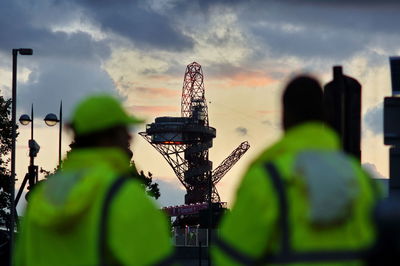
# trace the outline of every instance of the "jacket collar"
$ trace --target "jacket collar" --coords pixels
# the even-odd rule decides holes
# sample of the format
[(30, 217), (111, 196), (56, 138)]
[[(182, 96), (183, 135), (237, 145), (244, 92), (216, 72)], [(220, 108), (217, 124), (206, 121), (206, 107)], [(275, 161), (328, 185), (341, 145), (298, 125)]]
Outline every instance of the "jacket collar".
[(288, 130), (282, 138), (277, 142), (271, 146), (266, 149), (259, 158), (263, 161), (273, 159), (282, 154), (291, 153), (295, 153), (301, 151), (305, 149), (332, 150), (336, 150), (340, 149), (340, 143), (338, 138), (336, 134), (333, 130), (321, 123), (317, 122), (309, 122), (294, 127)]
[(122, 173), (129, 172), (129, 159), (127, 155), (123, 153), (120, 149), (114, 148), (106, 148), (102, 147), (100, 148), (86, 148), (73, 150), (68, 156), (68, 158), (63, 165), (63, 170), (82, 168), (86, 168), (100, 163), (102, 164), (106, 164), (117, 172)]
[(327, 126), (321, 123), (317, 122), (308, 122), (295, 127), (287, 131), (281, 141), (286, 148), (294, 151), (301, 150), (305, 148), (312, 149), (324, 149), (335, 150), (340, 148), (340, 143), (338, 137), (334, 131)]

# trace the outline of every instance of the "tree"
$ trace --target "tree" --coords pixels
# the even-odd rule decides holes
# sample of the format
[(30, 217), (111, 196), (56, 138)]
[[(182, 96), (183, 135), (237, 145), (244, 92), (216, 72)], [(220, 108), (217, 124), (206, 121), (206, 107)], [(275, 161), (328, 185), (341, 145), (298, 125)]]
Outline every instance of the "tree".
[(161, 195), (159, 188), (158, 183), (154, 182), (154, 184), (152, 178), (152, 173), (150, 172), (148, 172), (148, 176), (147, 177), (144, 173), (144, 171), (140, 171), (138, 176), (138, 180), (143, 184), (144, 188), (149, 196), (153, 197), (156, 199), (158, 199)]
[(2, 96), (0, 96), (0, 225), (3, 226), (5, 225), (10, 226), (9, 222), (10, 222), (11, 193), (11, 173), (8, 167), (10, 160), (10, 154), (12, 146), (12, 122), (10, 117), (11, 111), (11, 99), (6, 99)]
[(134, 161), (132, 160), (130, 165), (133, 178), (137, 179), (142, 185), (148, 195), (156, 199), (157, 199), (161, 196), (158, 184), (159, 183), (153, 182), (152, 177), (153, 176), (151, 172), (148, 172), (148, 173), (147, 177), (142, 169), (139, 173), (136, 167)]

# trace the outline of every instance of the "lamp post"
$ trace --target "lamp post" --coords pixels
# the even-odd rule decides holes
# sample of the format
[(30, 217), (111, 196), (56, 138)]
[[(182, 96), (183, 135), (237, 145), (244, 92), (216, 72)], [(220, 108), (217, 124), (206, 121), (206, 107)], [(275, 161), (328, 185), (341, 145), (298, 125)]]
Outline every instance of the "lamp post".
[[(11, 205), (10, 216), (11, 214), (10, 221), (10, 247), (11, 252), (14, 245), (14, 236), (15, 214), (15, 204), (14, 200), (15, 194), (15, 168), (16, 146), (16, 106), (17, 98), (16, 100), (17, 92), (16, 94), (17, 86), (17, 54), (26, 55), (33, 55), (33, 50), (29, 48), (20, 48), (18, 49), (12, 49), (12, 136), (11, 159), (11, 180), (10, 184), (11, 188)], [(11, 263), (12, 265), (12, 259), (10, 259)], [(9, 257), (12, 258), (12, 256)]]
[(53, 126), (59, 123), (59, 149), (58, 153), (59, 161), (59, 166), (61, 169), (61, 157), (62, 149), (61, 151), (62, 135), (62, 101), (60, 102), (59, 119), (57, 117), (54, 113), (48, 113), (44, 119), (45, 123), (49, 126)]

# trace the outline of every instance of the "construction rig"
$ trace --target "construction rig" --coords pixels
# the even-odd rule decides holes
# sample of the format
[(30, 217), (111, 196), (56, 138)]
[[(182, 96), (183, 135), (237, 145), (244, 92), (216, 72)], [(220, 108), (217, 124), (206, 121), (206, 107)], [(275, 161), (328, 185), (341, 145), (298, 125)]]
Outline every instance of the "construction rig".
[(200, 208), (189, 208), (190, 205), (202, 206), (208, 201), (211, 193), (211, 203), (222, 205), (220, 197), (216, 188), (216, 185), (250, 147), (247, 141), (242, 142), (219, 166), (212, 170), (212, 163), (209, 159), (209, 150), (212, 146), (212, 141), (216, 136), (216, 129), (209, 126), (208, 110), (205, 96), (205, 92), (202, 69), (200, 64), (193, 62), (187, 66), (184, 77), (181, 104), (181, 117), (161, 117), (155, 118), (155, 122), (150, 124), (146, 125), (146, 131), (138, 133), (147, 140), (156, 150), (160, 152), (172, 168), (179, 180), (186, 189), (185, 201), (185, 205), (165, 208), (172, 217), (174, 214), (181, 214), (192, 215), (196, 213), (183, 211), (189, 209), (197, 210)]

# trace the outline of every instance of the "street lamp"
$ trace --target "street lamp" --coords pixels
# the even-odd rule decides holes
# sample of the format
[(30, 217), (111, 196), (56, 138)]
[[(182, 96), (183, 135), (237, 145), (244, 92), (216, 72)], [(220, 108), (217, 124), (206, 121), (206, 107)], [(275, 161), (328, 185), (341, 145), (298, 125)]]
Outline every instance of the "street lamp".
[(58, 116), (53, 113), (50, 113), (46, 115), (46, 116), (44, 119), (45, 123), (49, 126), (55, 126), (58, 122), (59, 124), (59, 165), (60, 169), (61, 167), (61, 154), (62, 132), (62, 101), (60, 102), (59, 119), (56, 117)]
[[(12, 136), (11, 159), (11, 180), (10, 184), (11, 188), (11, 205), (10, 216), (11, 214), (10, 221), (10, 251), (14, 245), (14, 236), (15, 214), (16, 214), (15, 209), (15, 204), (14, 200), (15, 194), (15, 168), (16, 146), (16, 106), (17, 98), (16, 100), (17, 92), (16, 94), (17, 86), (17, 54), (26, 55), (33, 55), (33, 50), (29, 48), (20, 48), (18, 49), (12, 49), (12, 109)], [(13, 257), (10, 255), (11, 259)]]
[(31, 121), (32, 123), (31, 117), (30, 119), (29, 115), (25, 114), (23, 116), (22, 114), (19, 120), (19, 122), (23, 125), (28, 125)]
[(31, 118), (29, 115), (25, 114), (21, 115), (19, 119), (19, 121), (23, 126), (24, 124), (24, 126), (29, 124), (30, 122), (31, 124), (31, 139), (33, 139), (33, 116), (34, 118), (33, 113), (33, 105), (32, 103), (31, 110)]

